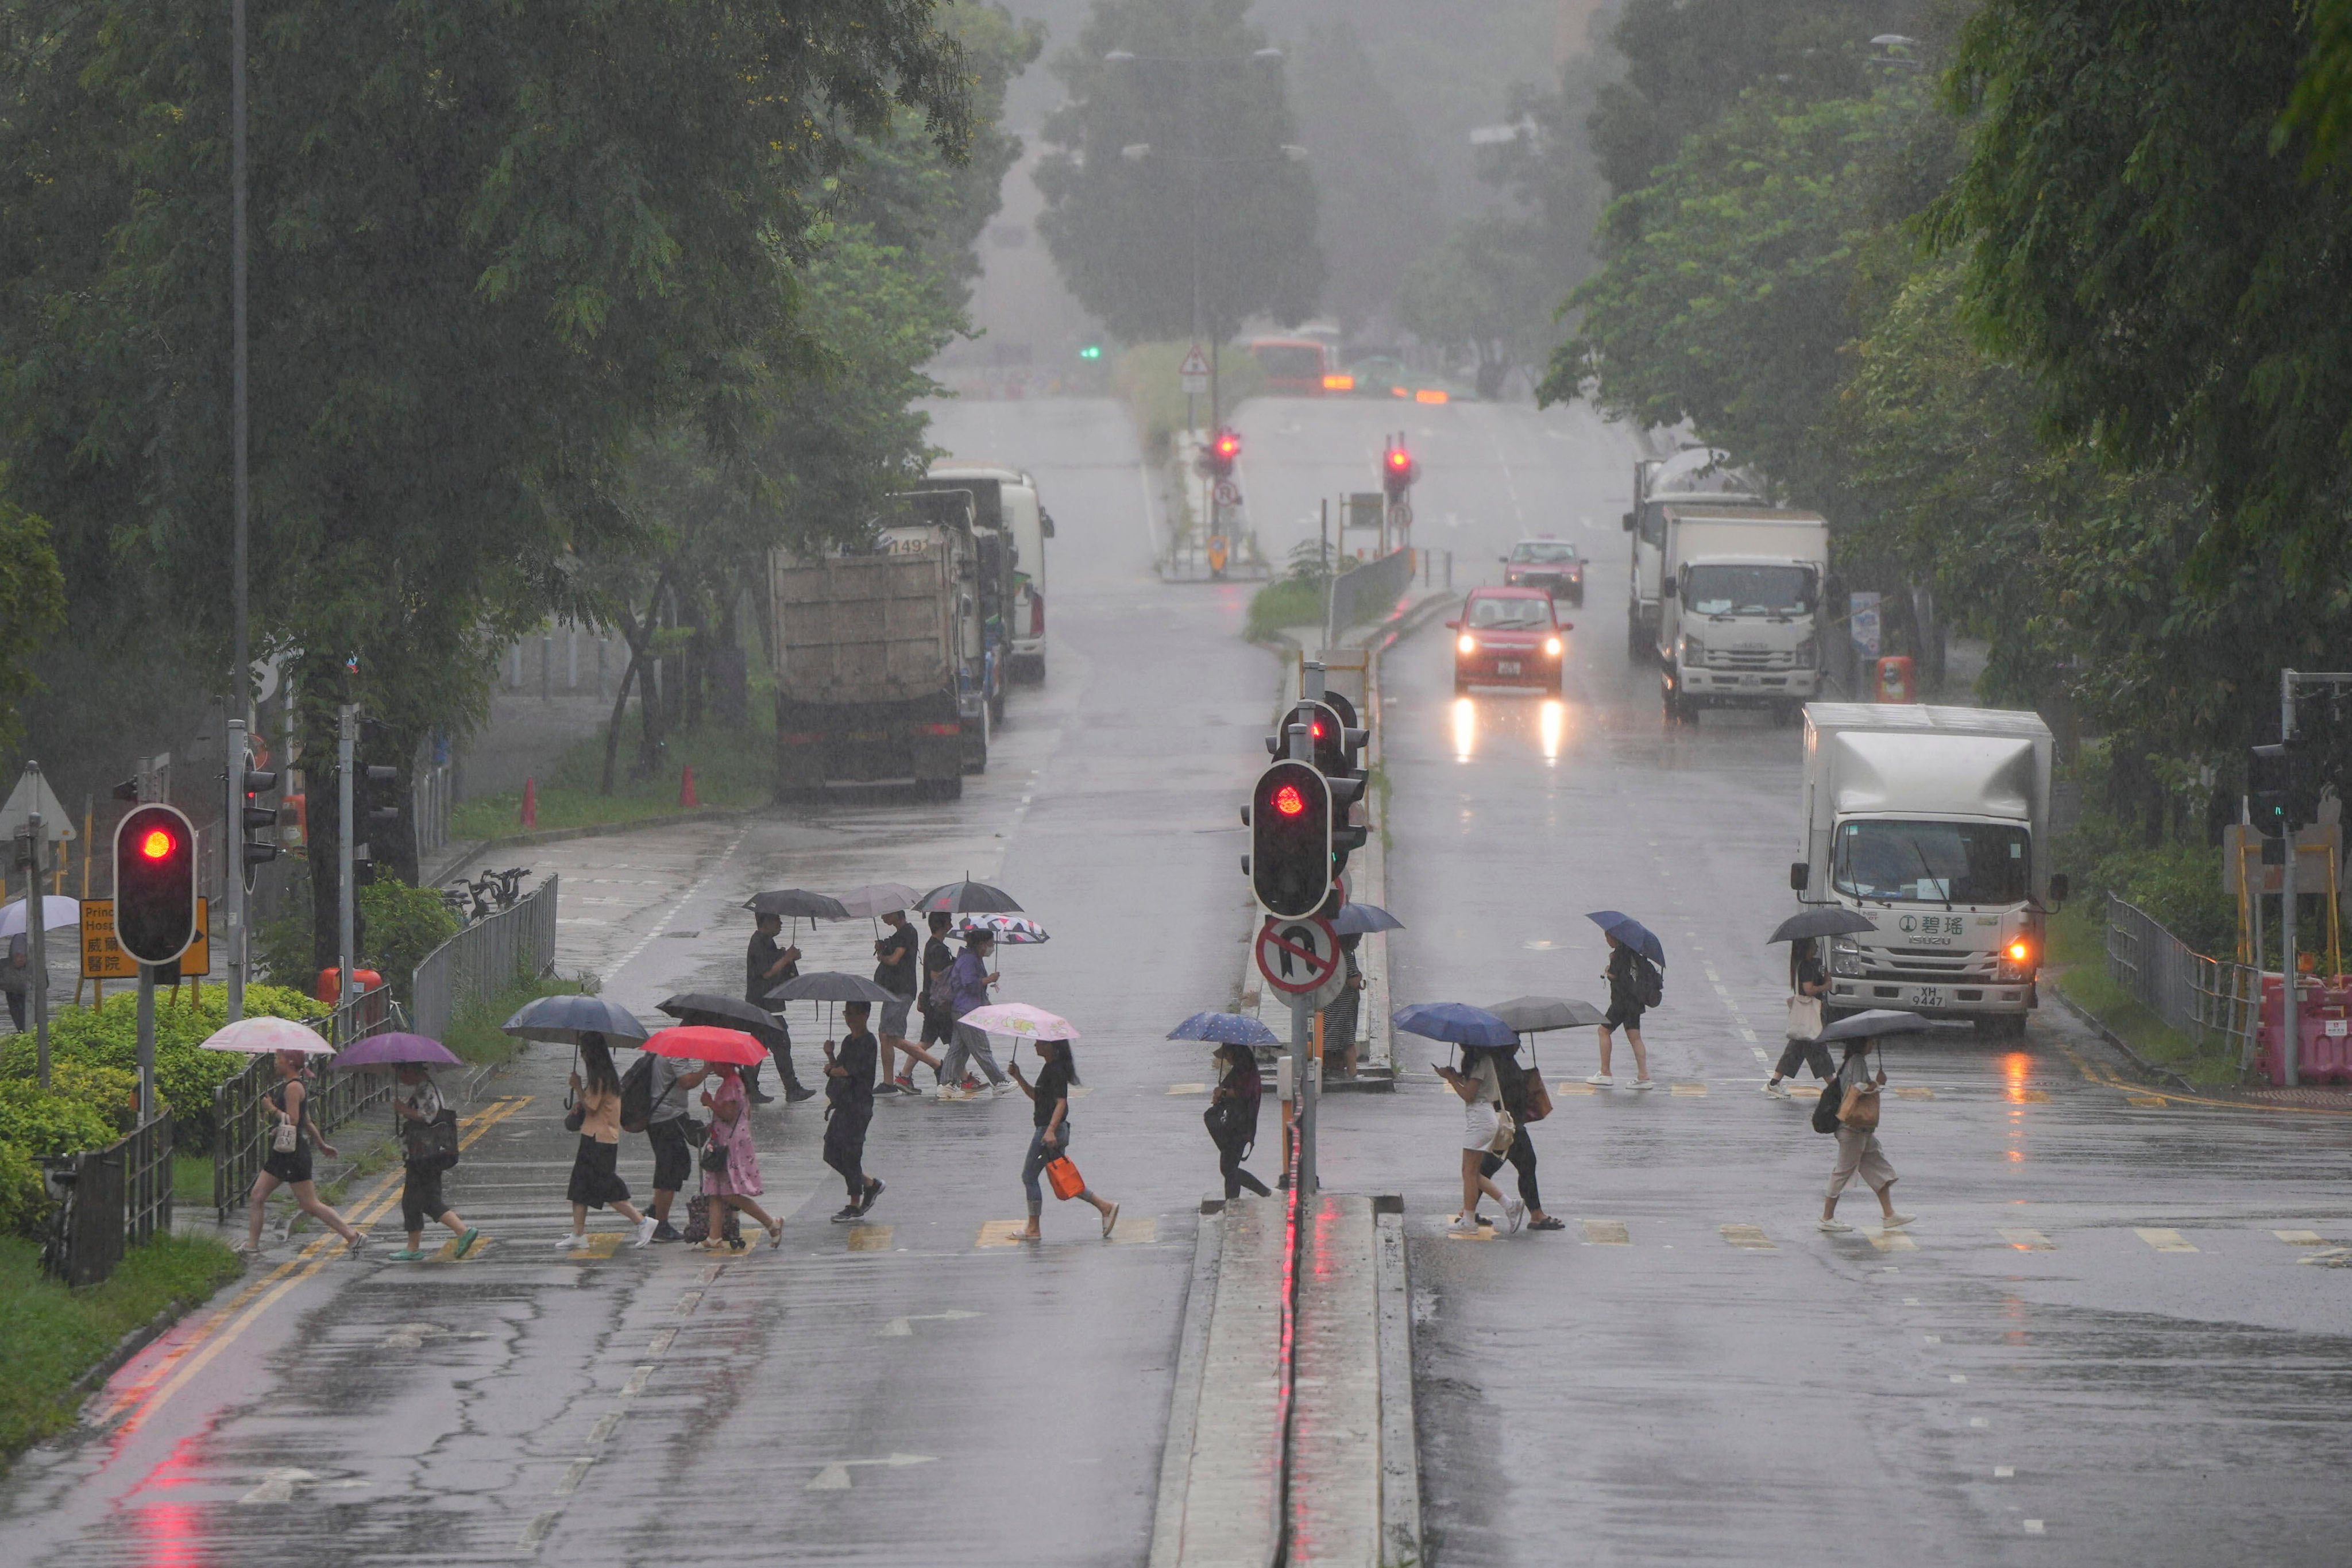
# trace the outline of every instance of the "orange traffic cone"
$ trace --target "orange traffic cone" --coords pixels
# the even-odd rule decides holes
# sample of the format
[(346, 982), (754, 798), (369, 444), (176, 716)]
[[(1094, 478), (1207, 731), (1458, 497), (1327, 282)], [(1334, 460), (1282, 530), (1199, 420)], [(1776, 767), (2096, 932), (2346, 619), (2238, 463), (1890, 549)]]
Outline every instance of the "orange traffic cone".
[(520, 811), (520, 826), (526, 829), (537, 827), (538, 820), (535, 779), (527, 778), (522, 796)]
[(696, 790), (692, 767), (688, 764), (683, 773), (679, 803), (682, 807), (694, 807), (699, 805)]

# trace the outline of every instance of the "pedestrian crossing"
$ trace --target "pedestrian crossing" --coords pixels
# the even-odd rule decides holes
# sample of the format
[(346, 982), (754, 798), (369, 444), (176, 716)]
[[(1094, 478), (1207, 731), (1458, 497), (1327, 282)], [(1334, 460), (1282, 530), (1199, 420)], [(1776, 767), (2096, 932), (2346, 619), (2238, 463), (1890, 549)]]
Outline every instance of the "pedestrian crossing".
[[(2062, 1251), (2061, 1241), (2040, 1228), (2008, 1226), (1946, 1232), (1927, 1224), (1923, 1231), (1858, 1225), (1849, 1232), (1820, 1233), (1811, 1222), (1786, 1223), (1771, 1227), (1748, 1220), (1716, 1223), (1712, 1229), (1722, 1245), (1745, 1252), (1773, 1252), (1804, 1239), (1867, 1246), (1883, 1254), (1998, 1247), (2021, 1252)], [(2310, 1228), (2211, 1226), (2196, 1230), (2204, 1247), (2178, 1226), (2082, 1226), (2063, 1234), (2067, 1245), (2089, 1246), (2125, 1231), (2156, 1254), (2200, 1254), (2252, 1237), (2275, 1242), (2304, 1255), (2297, 1260), (2352, 1268), (2352, 1219), (2326, 1222), (2341, 1240)], [(1605, 1247), (1674, 1247), (1675, 1239), (1688, 1239), (1688, 1224), (1671, 1220), (1638, 1223), (1622, 1217), (1583, 1216), (1573, 1221), (1581, 1232), (1581, 1246)], [(1462, 1240), (1491, 1240), (1496, 1229), (1489, 1226), (1479, 1236), (1456, 1235), (1450, 1228), (1450, 1216), (1433, 1215), (1423, 1219), (1422, 1229)]]

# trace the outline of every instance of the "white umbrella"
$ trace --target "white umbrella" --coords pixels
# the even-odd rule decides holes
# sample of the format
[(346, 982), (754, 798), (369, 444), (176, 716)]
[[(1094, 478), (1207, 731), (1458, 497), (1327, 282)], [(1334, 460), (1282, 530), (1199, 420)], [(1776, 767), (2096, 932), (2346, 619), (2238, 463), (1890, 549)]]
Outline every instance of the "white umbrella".
[[(43, 930), (47, 931), (79, 924), (80, 904), (73, 898), (52, 894), (42, 896)], [(19, 898), (0, 910), (0, 939), (11, 938), (26, 932), (26, 900)]]
[(310, 1054), (328, 1054), (334, 1048), (314, 1030), (295, 1020), (257, 1016), (230, 1023), (201, 1042), (204, 1048), (265, 1056), (285, 1050), (297, 1050)]

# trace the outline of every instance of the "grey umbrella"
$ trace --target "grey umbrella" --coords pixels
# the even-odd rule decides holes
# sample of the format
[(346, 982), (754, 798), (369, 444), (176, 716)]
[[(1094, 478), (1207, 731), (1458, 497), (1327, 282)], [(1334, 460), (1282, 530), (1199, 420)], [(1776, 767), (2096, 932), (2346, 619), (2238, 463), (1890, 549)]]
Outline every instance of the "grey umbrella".
[(658, 1010), (674, 1017), (683, 1018), (690, 1013), (731, 1020), (751, 1028), (771, 1029), (775, 1026), (772, 1016), (755, 1004), (711, 994), (680, 994), (657, 1004)]
[(838, 972), (814, 972), (798, 976), (765, 994), (765, 1001), (776, 1004), (796, 1001), (838, 1003), (862, 1000), (878, 1006), (897, 998), (879, 984), (857, 975)]
[(893, 910), (905, 910), (913, 908), (919, 897), (915, 889), (905, 885), (886, 883), (861, 886), (848, 890), (837, 901), (849, 917), (872, 919)]
[(1342, 906), (1332, 921), (1333, 931), (1339, 935), (1364, 934), (1403, 929), (1403, 923), (1386, 910), (1377, 905), (1349, 901)]
[(1823, 1043), (1847, 1040), (1866, 1039), (1898, 1034), (1924, 1032), (1932, 1026), (1927, 1019), (1914, 1012), (1882, 1009), (1871, 1009), (1848, 1016), (1826, 1026), (1815, 1038)]
[(520, 1038), (577, 1045), (584, 1033), (602, 1035), (608, 1042), (632, 1044), (646, 1040), (649, 1032), (634, 1016), (598, 995), (563, 994), (538, 998), (522, 1005), (501, 1027), (503, 1032)]
[(1516, 1033), (1524, 1034), (1573, 1027), (1596, 1026), (1605, 1021), (1601, 1011), (1580, 1000), (1529, 995), (1489, 1005), (1486, 1010), (1502, 1018)]
[(1002, 889), (967, 879), (942, 885), (922, 895), (915, 906), (921, 912), (943, 911), (950, 913), (1024, 913), (1022, 906)]
[(797, 920), (801, 918), (838, 920), (850, 918), (850, 912), (840, 900), (829, 895), (801, 889), (783, 889), (759, 893), (746, 902), (745, 907), (761, 915), (772, 915)]
[(1878, 930), (1874, 921), (1861, 912), (1841, 906), (1825, 906), (1806, 910), (1784, 920), (1767, 940), (1768, 944)]

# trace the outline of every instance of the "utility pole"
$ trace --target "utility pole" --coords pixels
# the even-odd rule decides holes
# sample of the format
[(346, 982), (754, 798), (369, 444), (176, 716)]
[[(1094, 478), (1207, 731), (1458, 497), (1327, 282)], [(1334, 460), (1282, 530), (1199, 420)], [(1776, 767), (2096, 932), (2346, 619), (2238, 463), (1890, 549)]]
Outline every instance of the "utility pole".
[[(43, 887), (43, 848), (45, 835), (42, 816), (37, 809), (29, 813), (26, 825), (18, 835), (21, 846), (16, 859), (26, 871), (26, 890), (24, 896), (28, 952), (31, 1011), (37, 1042), (37, 1069), (38, 1085), (46, 1090), (50, 1084), (50, 1059), (48, 1033), (45, 892)], [(38, 763), (27, 763), (27, 772), (37, 778)]]
[(247, 957), (246, 943), (245, 777), (249, 766), (247, 719), (241, 713), (228, 721), (226, 759), (226, 793), (221, 857), (226, 953), (226, 1018), (232, 1022), (242, 1018)]
[(340, 826), (338, 912), (339, 1005), (351, 998), (354, 983), (354, 835), (353, 768), (359, 710), (355, 704), (345, 703), (340, 706), (338, 742), (338, 797)]
[[(223, 836), (224, 900), (228, 975), (226, 1016), (231, 1022), (241, 1018), (247, 957), (242, 816), (247, 725), (250, 713), (251, 679), (248, 627), (249, 483), (247, 189), (247, 0), (231, 0), (231, 45), (233, 439), (233, 644), (226, 758), (226, 787), (225, 826), (236, 825)], [(152, 982), (142, 979), (142, 1010), (152, 1015)]]

